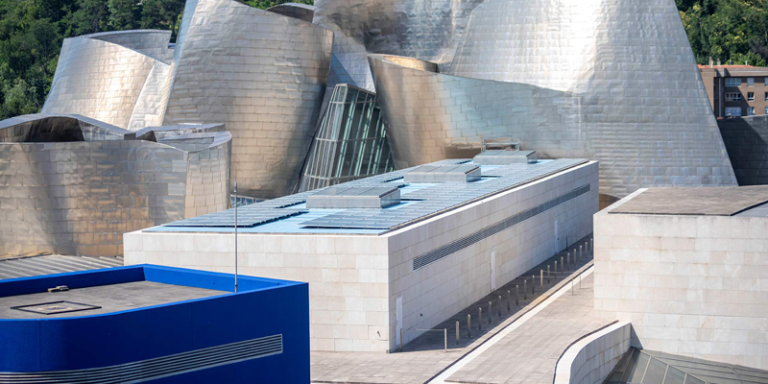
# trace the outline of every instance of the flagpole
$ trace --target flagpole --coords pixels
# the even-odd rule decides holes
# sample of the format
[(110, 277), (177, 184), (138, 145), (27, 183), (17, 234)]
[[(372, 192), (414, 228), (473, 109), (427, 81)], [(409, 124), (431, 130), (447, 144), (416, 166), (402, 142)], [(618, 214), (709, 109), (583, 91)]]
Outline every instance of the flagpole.
[(238, 215), (238, 211), (237, 190), (237, 181), (235, 181), (234, 188), (234, 193), (235, 197), (234, 201), (235, 217), (234, 229), (235, 237), (235, 279), (234, 290), (236, 294), (238, 291), (238, 247), (237, 243), (238, 227), (238, 220), (237, 222)]

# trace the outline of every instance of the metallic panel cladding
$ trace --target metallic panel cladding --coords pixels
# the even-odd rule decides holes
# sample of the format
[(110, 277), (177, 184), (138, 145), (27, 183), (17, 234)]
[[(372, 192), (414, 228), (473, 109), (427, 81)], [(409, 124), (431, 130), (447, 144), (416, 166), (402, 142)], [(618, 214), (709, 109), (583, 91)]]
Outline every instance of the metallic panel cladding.
[(375, 53), (408, 56), (439, 63), (450, 63), (472, 12), (483, 0), (316, 0), (314, 22), (334, 31), (335, 35), (332, 69), (329, 83), (331, 87), (339, 83), (348, 83), (372, 91), (374, 90), (372, 77), (366, 61), (367, 53)]
[(140, 31), (109, 32), (81, 36), (64, 40), (56, 71), (49, 94), (42, 109), (42, 113), (59, 114), (78, 114), (124, 128), (138, 129), (145, 128), (138, 122), (147, 120), (146, 116), (138, 116), (145, 112), (141, 108), (135, 111), (135, 106), (140, 99), (147, 100), (151, 91), (143, 91), (148, 87), (153, 87), (157, 81), (163, 80), (169, 65), (162, 60), (170, 59), (171, 51), (167, 46), (171, 36), (170, 31), (139, 30)]
[(456, 156), (453, 151), (474, 146), (457, 144), (504, 136), (519, 139), (524, 148), (536, 150), (543, 157), (585, 157), (601, 161), (600, 193), (611, 198), (621, 198), (641, 187), (662, 186), (715, 186), (736, 184), (734, 173), (706, 95), (689, 43), (674, 2), (670, 0), (629, 1), (581, 0), (540, 1), (508, 0), (487, 0), (474, 10), (452, 64), (440, 66), (441, 75), (404, 67), (382, 57), (370, 59), (382, 110), (391, 128), (390, 136), (397, 167), (402, 167)]
[(238, 181), (243, 195), (267, 198), (282, 196), (290, 192), (298, 181), (302, 166), (315, 132), (331, 60), (333, 32), (301, 20), (257, 9), (232, 0), (198, 0), (187, 2), (175, 54), (172, 79), (168, 83), (170, 94), (164, 120), (165, 124), (197, 123), (224, 123), (233, 136), (232, 163), (232, 178)]
[(11, 256), (49, 252), (65, 254), (96, 256), (122, 255), (122, 233), (222, 210), (228, 207), (229, 172), (231, 136), (228, 132), (216, 132), (221, 126), (212, 126), (209, 133), (202, 127), (176, 127), (180, 131), (191, 130), (187, 133), (172, 136), (163, 132), (169, 128), (147, 129), (138, 134), (75, 115), (29, 115), (0, 122), (0, 256)]

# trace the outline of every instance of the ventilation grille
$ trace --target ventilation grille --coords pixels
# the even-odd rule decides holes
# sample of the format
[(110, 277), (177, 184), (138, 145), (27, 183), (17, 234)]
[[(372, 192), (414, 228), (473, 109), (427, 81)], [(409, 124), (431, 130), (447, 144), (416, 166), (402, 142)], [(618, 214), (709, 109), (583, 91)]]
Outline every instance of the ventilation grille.
[(29, 373), (0, 373), (0, 383), (4, 384), (9, 383), (101, 383), (105, 384), (118, 383), (134, 383), (158, 379), (192, 372), (263, 357), (279, 354), (283, 353), (283, 344), (282, 335), (276, 335), (255, 339), (166, 356), (142, 361), (107, 367), (77, 370)]
[(496, 224), (492, 225), (470, 235), (465, 237), (413, 259), (413, 270), (415, 271), (461, 250), (469, 247), (487, 238), (544, 212), (555, 207), (589, 192), (591, 188), (590, 185), (585, 185), (566, 194), (536, 207), (521, 212)]

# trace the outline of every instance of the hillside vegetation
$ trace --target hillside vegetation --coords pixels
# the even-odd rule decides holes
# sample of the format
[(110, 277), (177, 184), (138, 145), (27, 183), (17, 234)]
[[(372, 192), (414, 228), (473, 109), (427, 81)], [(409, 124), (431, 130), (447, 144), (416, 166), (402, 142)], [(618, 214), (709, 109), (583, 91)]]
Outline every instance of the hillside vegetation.
[[(0, 119), (39, 111), (49, 90), (54, 75), (62, 40), (69, 37), (98, 32), (134, 29), (161, 29), (174, 31), (174, 38), (179, 26), (185, 0), (0, 0)], [(715, 61), (719, 58), (723, 63), (763, 65), (768, 64), (768, 16), (765, 11), (767, 0), (676, 0), (682, 18), (698, 62), (705, 65), (711, 56)], [(290, 0), (245, 0), (249, 5), (264, 9)], [(292, 0), (301, 3), (312, 4), (314, 0)]]

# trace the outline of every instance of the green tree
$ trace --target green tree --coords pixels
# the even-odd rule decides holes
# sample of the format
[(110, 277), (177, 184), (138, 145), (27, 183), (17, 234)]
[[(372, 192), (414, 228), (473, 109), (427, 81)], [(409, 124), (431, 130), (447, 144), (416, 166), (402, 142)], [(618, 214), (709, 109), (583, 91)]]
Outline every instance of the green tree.
[(107, 5), (109, 12), (109, 25), (112, 30), (127, 30), (137, 28), (138, 24), (137, 20), (141, 20), (141, 3), (139, 3), (135, 0), (107, 0)]
[(153, 29), (172, 30), (174, 41), (178, 30), (186, 0), (144, 0), (142, 4), (141, 16), (141, 29)]
[(101, 32), (109, 29), (109, 9), (105, 0), (76, 0), (75, 5), (76, 10), (70, 14), (69, 20), (69, 27), (64, 35), (70, 37)]
[(265, 9), (281, 4), (291, 2), (305, 4), (313, 5), (315, 0), (247, 0), (244, 2), (259, 9)]

